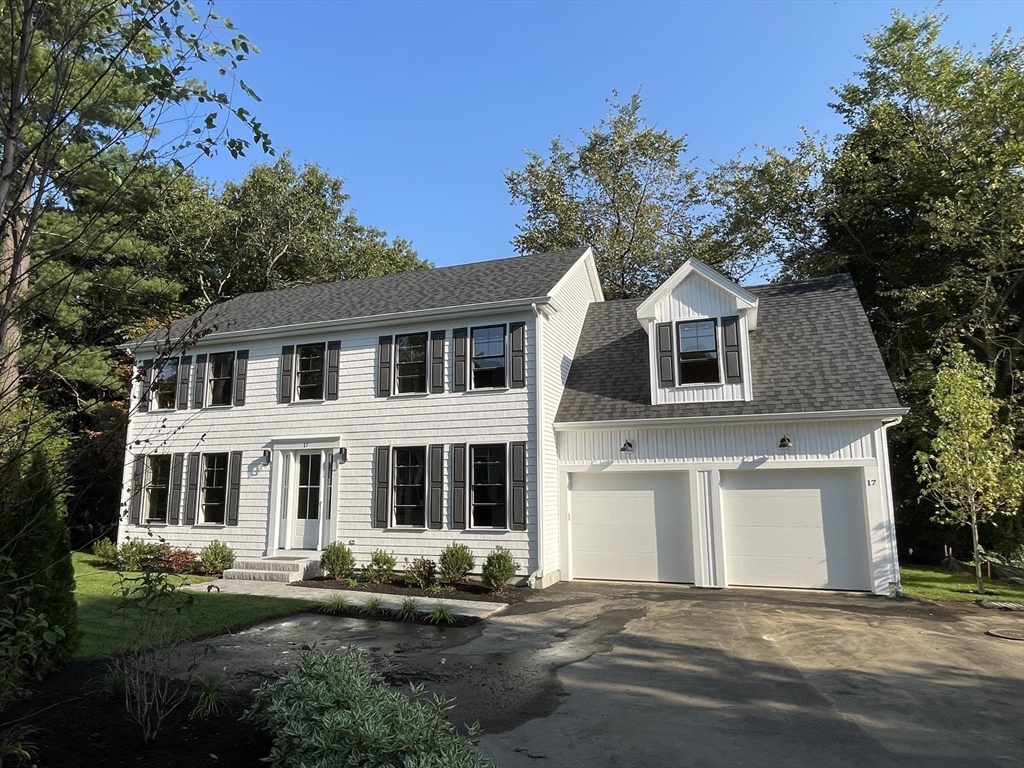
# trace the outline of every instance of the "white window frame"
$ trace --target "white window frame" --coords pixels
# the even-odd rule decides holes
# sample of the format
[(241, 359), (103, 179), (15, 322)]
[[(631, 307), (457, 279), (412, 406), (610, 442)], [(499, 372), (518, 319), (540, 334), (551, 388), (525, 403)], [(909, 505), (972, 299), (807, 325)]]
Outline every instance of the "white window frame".
[[(173, 458), (171, 454), (151, 454), (146, 457), (145, 468), (145, 477), (143, 501), (143, 512), (142, 519), (146, 525), (169, 525), (170, 510), (170, 490), (172, 482)], [(152, 462), (155, 458), (166, 459), (168, 463), (167, 482), (165, 489), (165, 514), (162, 520), (151, 518), (151, 495), (153, 475)]]
[[(391, 454), (389, 486), (390, 500), (390, 514), (389, 527), (401, 530), (426, 530), (429, 513), (429, 448), (424, 445), (395, 445), (390, 447)], [(398, 469), (397, 454), (398, 450), (423, 450), (423, 525), (397, 524), (397, 485)]]
[[(721, 317), (702, 316), (673, 321), (673, 362), (677, 389), (685, 388), (722, 386), (724, 384), (723, 357), (723, 341), (721, 333)], [(698, 382), (680, 382), (681, 372), (679, 328), (683, 325), (698, 322), (712, 322), (714, 326), (716, 360), (718, 371), (718, 381)]]
[[(431, 340), (429, 331), (412, 331), (404, 333), (396, 333), (393, 337), (392, 346), (392, 396), (402, 397), (407, 396), (422, 396), (430, 393), (431, 381)], [(399, 337), (420, 336), (425, 336), (424, 363), (425, 372), (424, 377), (425, 384), (423, 391), (399, 392)]]
[[(509, 378), (510, 372), (508, 323), (497, 323), (470, 327), (468, 337), (467, 362), (468, 390), (485, 391), (501, 391), (509, 388)], [(477, 387), (475, 381), (473, 362), (475, 358), (474, 354), (473, 333), (477, 330), (491, 329), (492, 328), (502, 328), (502, 333), (504, 365), (503, 370), (503, 384), (496, 386)]]
[[(326, 401), (327, 379), (327, 342), (309, 342), (295, 345), (294, 361), (292, 403), (314, 403)], [(300, 350), (304, 347), (321, 347), (321, 385), (320, 396), (315, 398), (300, 398)]]
[[(234, 402), (235, 393), (234, 389), (235, 385), (237, 357), (237, 352), (233, 350), (225, 352), (208, 353), (206, 368), (206, 380), (204, 383), (205, 392), (204, 407), (222, 408), (232, 406)], [(228, 380), (230, 383), (230, 395), (227, 403), (213, 403), (214, 382), (214, 378), (213, 374), (214, 368), (213, 358), (222, 355), (231, 355), (231, 371)]]
[[(169, 411), (177, 409), (177, 397), (178, 389), (180, 384), (179, 379), (181, 372), (181, 362), (179, 357), (175, 356), (166, 359), (158, 365), (154, 362), (153, 381), (150, 387), (149, 395), (150, 399), (149, 403), (151, 410)], [(175, 370), (174, 385), (171, 397), (172, 405), (165, 407), (160, 405), (159, 390), (159, 379), (163, 372), (163, 367), (171, 362), (175, 363)]]
[[(198, 507), (196, 517), (196, 525), (221, 527), (226, 525), (228, 506), (227, 508), (230, 465), (230, 451), (212, 451), (206, 453), (202, 453), (200, 459), (200, 470), (201, 474), (198, 491)], [(222, 521), (206, 521), (206, 495), (208, 487), (206, 483), (207, 459), (213, 456), (223, 456), (225, 461), (224, 468), (224, 483), (223, 487), (224, 495)]]
[[(505, 442), (483, 442), (475, 444), (469, 444), (467, 452), (467, 470), (466, 474), (467, 484), (466, 494), (468, 503), (466, 528), (481, 531), (497, 531), (501, 532), (510, 530), (510, 508), (509, 497), (510, 491), (509, 444)], [(479, 526), (475, 524), (473, 511), (475, 503), (474, 460), (476, 449), (485, 446), (499, 446), (503, 447), (504, 467), (504, 499), (505, 521), (503, 526)]]

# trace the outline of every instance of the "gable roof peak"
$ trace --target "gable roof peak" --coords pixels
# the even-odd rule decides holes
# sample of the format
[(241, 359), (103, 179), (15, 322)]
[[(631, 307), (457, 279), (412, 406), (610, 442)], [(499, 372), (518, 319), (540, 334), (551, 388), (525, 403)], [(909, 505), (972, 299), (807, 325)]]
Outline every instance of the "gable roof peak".
[(636, 309), (637, 318), (642, 322), (656, 319), (655, 307), (686, 279), (695, 273), (712, 283), (722, 290), (734, 296), (741, 310), (747, 310), (748, 324), (750, 330), (756, 329), (758, 300), (757, 296), (695, 257), (689, 257), (678, 270), (669, 277), (646, 299)]

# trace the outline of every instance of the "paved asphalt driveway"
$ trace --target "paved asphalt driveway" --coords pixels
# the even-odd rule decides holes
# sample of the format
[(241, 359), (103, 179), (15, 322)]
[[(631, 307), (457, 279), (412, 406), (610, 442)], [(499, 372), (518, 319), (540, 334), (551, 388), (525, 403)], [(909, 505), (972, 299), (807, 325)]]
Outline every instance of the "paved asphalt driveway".
[(969, 606), (949, 607), (869, 596), (790, 591), (726, 590), (579, 582), (556, 585), (503, 614), (462, 630), (304, 615), (212, 641), (219, 649), (207, 662), (242, 686), (283, 671), (312, 643), (326, 650), (353, 643), (365, 648), (373, 665), (394, 683), (425, 682), (429, 690), (456, 696), (455, 722), (479, 720), (484, 730), (479, 747), (502, 768), (725, 766), (1024, 766), (1024, 643), (985, 635), (993, 628), (1024, 629), (1024, 615)]

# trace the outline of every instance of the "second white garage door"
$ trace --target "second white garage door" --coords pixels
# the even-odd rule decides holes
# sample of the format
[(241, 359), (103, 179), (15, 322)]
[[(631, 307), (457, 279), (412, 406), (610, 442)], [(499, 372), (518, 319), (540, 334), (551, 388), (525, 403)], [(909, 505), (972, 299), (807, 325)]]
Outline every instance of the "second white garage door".
[(860, 471), (855, 469), (723, 471), (721, 477), (727, 580), (732, 585), (811, 588), (843, 590), (871, 590), (871, 578), (867, 530)]
[(691, 529), (686, 474), (678, 472), (610, 472), (606, 473), (577, 473), (572, 476), (571, 499), (572, 578), (638, 581), (692, 583), (694, 578)]

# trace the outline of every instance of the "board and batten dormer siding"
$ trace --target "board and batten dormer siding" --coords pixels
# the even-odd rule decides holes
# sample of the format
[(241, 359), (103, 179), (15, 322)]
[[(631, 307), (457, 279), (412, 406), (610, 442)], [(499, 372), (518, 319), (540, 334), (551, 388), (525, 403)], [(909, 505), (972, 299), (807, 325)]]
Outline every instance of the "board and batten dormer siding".
[[(233, 547), (239, 557), (263, 557), (276, 545), (268, 540), (268, 515), (271, 508), (271, 491), (276, 463), (265, 466), (262, 453), (276, 441), (336, 439), (347, 451), (347, 462), (336, 464), (333, 477), (336, 510), (329, 539), (349, 543), (360, 564), (368, 562), (371, 551), (381, 548), (395, 554), (401, 570), (404, 558), (428, 557), (436, 560), (443, 548), (452, 541), (468, 545), (477, 559), (477, 568), (496, 544), (509, 548), (520, 567), (519, 574), (532, 572), (538, 559), (534, 542), (537, 537), (535, 382), (536, 378), (535, 317), (529, 312), (347, 330), (337, 329), (315, 336), (301, 336), (244, 342), (249, 351), (245, 405), (181, 410), (154, 410), (133, 414), (129, 422), (123, 502), (128, 503), (130, 468), (136, 453), (243, 452), (238, 526), (153, 526), (152, 531), (173, 546), (197, 549), (217, 538)], [(527, 530), (450, 530), (450, 450), (444, 450), (443, 526), (442, 530), (374, 529), (372, 517), (374, 450), (379, 446), (417, 446), (527, 442)], [(526, 387), (451, 392), (452, 329), (525, 322)], [(445, 393), (376, 396), (378, 344), (381, 336), (445, 330)], [(279, 402), (282, 346), (340, 340), (338, 400)], [(118, 539), (146, 537), (151, 527), (127, 525), (123, 516)], [(213, 340), (189, 350), (192, 356), (236, 349)], [(141, 387), (136, 385), (132, 403), (135, 407)]]
[[(753, 395), (750, 370), (747, 316), (739, 311), (736, 297), (696, 273), (691, 273), (653, 309), (657, 321), (648, 328), (651, 369), (652, 400), (653, 404), (751, 400)], [(657, 324), (670, 324), (674, 350), (678, 345), (677, 322), (713, 318), (717, 321), (719, 357), (723, 358), (725, 341), (722, 319), (739, 315), (740, 369), (742, 380), (738, 383), (728, 383), (723, 360), (722, 383), (702, 385), (660, 386), (657, 366), (659, 355)], [(673, 356), (673, 367), (678, 367), (677, 359)]]

